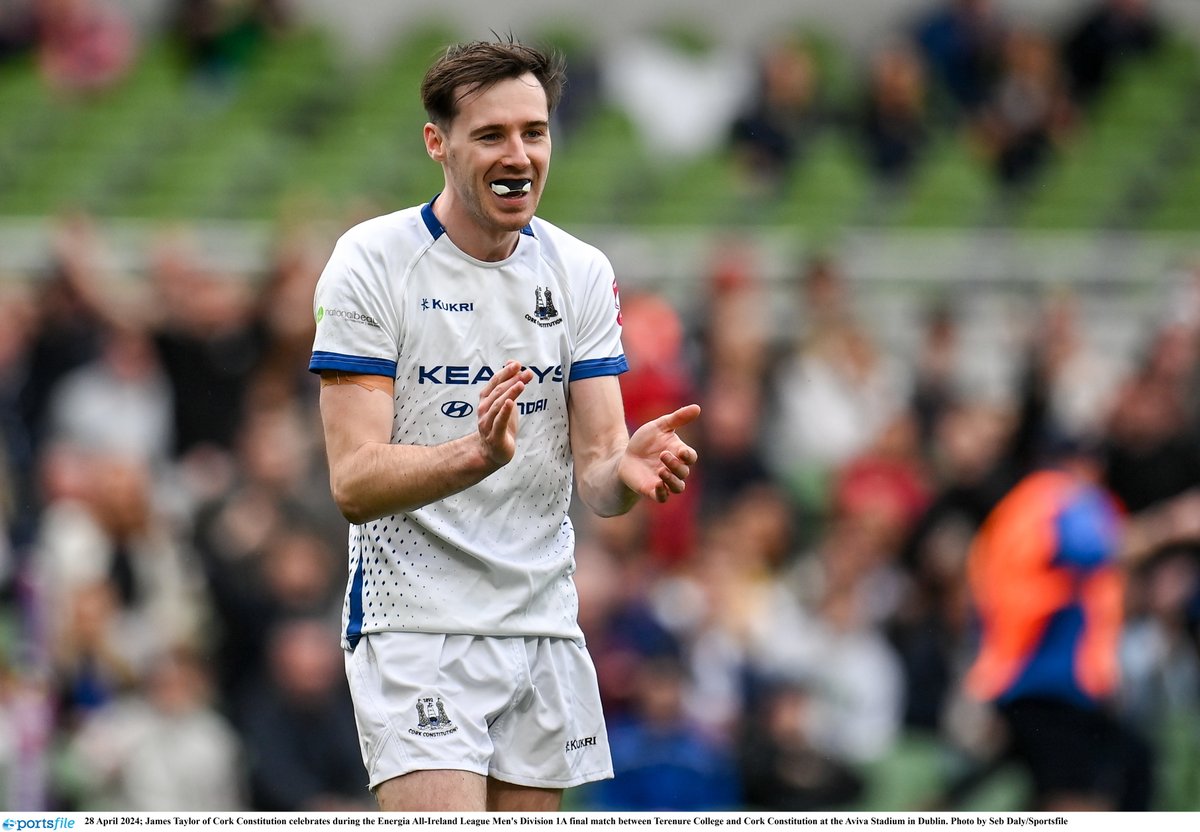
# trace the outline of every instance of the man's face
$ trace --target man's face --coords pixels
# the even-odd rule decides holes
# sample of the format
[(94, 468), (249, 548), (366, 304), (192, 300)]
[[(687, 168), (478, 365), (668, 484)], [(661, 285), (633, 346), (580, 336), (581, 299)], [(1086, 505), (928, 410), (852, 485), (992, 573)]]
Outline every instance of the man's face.
[(544, 90), (531, 73), (520, 77), (502, 80), (484, 89), (470, 92), (460, 100), (458, 114), (446, 129), (430, 124), (425, 127), (426, 146), (430, 156), (444, 165), (448, 189), (453, 191), (455, 201), (470, 221), (487, 233), (517, 232), (529, 223), (536, 210), (548, 171), (551, 149), (548, 106)]

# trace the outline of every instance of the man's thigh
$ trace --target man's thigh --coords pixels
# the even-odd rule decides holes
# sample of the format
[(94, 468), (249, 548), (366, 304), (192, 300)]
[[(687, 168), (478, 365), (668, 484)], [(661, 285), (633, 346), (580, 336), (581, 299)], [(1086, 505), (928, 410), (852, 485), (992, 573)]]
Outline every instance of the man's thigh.
[(537, 812), (557, 811), (561, 807), (562, 790), (521, 786), (463, 771), (453, 770), (431, 770), (414, 772), (385, 781), (374, 791), (381, 811), (453, 812), (462, 811)]
[(458, 770), (427, 770), (413, 772), (384, 781), (375, 790), (376, 801), (382, 811), (414, 811), (437, 812), (482, 811), (488, 808), (488, 783), (486, 777), (470, 772)]
[(563, 791), (559, 789), (539, 788), (519, 785), (502, 781), (489, 777), (487, 788), (487, 807), (489, 811), (510, 812), (549, 812), (558, 811), (561, 805)]

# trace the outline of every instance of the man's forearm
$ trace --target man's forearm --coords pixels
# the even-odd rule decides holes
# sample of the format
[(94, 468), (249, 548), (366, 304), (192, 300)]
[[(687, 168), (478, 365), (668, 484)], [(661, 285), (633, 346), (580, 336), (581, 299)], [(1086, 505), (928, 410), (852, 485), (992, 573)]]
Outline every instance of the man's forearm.
[(335, 501), (344, 516), (353, 523), (363, 523), (376, 518), (415, 509), (459, 492), (479, 482), (501, 467), (488, 459), (476, 433), (436, 446), (425, 446), (366, 443), (331, 472), (331, 489)]

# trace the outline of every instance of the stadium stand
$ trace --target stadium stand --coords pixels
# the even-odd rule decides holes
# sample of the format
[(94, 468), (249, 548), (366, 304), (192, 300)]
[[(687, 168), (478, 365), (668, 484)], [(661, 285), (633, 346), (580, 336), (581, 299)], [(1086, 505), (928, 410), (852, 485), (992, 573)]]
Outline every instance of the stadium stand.
[[(339, 58), (328, 34), (320, 30), (294, 31), (271, 41), (225, 89), (183, 88), (178, 56), (169, 43), (153, 42), (143, 50), (127, 82), (97, 96), (59, 101), (45, 94), (34, 64), (24, 59), (0, 68), (0, 212), (0, 216), (49, 215), (69, 204), (109, 217), (271, 219), (290, 196), (301, 192), (338, 200), (359, 194), (409, 202), (437, 187), (437, 178), (411, 158), (423, 116), (406, 91), (414, 89), (429, 54), (456, 32), (434, 22), (406, 30), (381, 60), (358, 65)], [(660, 226), (736, 222), (807, 226), (971, 227), (996, 223), (1000, 194), (966, 134), (955, 127), (934, 127), (934, 145), (920, 162), (909, 187), (888, 197), (883, 211), (844, 117), (856, 104), (856, 75), (849, 58), (818, 42), (819, 76), (832, 118), (804, 154), (779, 201), (735, 198), (738, 174), (725, 150), (670, 165), (651, 165), (647, 147), (614, 102), (603, 102), (582, 115), (556, 153), (556, 177), (569, 184), (548, 198), (547, 212), (565, 223), (637, 222)], [(1187, 136), (1196, 119), (1197, 47), (1191, 41), (1173, 37), (1158, 53), (1122, 72), (1028, 196), (998, 215), (1029, 229), (1190, 228), (1187, 174), (1195, 165)]]

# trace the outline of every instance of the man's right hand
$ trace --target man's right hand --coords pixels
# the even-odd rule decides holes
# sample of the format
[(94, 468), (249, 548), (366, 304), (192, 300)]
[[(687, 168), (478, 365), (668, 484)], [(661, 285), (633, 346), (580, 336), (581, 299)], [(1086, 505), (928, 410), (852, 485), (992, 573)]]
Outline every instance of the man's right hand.
[(515, 454), (518, 417), (516, 400), (535, 376), (531, 370), (522, 368), (519, 362), (510, 359), (502, 368), (485, 386), (480, 395), (478, 413), (478, 430), (484, 457), (498, 469), (509, 463)]

